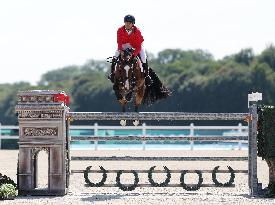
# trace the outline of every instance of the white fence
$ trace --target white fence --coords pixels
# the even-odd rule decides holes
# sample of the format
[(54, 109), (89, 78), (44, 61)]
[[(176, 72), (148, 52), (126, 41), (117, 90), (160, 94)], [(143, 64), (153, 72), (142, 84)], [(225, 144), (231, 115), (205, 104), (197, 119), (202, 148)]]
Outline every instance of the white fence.
[[(187, 126), (149, 126), (144, 123), (139, 126), (108, 126), (98, 125), (96, 122), (94, 125), (78, 126), (70, 126), (70, 130), (90, 130), (95, 134), (92, 136), (98, 136), (100, 130), (104, 130), (110, 135), (108, 131), (121, 130), (140, 130), (143, 136), (148, 136), (148, 130), (180, 130), (189, 132), (189, 135), (183, 134), (179, 136), (185, 136), (194, 137), (199, 135), (195, 135), (195, 130), (224, 130), (223, 135), (218, 135), (221, 136), (227, 137), (234, 136), (248, 136), (248, 126), (245, 126), (240, 123), (236, 126), (196, 126), (192, 123)], [(5, 130), (18, 130), (18, 126), (3, 125), (2, 126), (0, 122), (0, 150), (1, 148), (1, 141), (4, 139), (19, 139), (19, 135), (6, 135)], [(241, 150), (243, 141), (238, 141), (238, 149)], [(190, 141), (190, 149), (193, 150), (194, 146), (194, 141)], [(96, 151), (98, 148), (98, 141), (94, 140)], [(146, 142), (147, 141), (143, 141), (143, 150), (145, 150)], [(170, 136), (175, 136), (174, 134)], [(73, 136), (75, 135), (70, 135)]]

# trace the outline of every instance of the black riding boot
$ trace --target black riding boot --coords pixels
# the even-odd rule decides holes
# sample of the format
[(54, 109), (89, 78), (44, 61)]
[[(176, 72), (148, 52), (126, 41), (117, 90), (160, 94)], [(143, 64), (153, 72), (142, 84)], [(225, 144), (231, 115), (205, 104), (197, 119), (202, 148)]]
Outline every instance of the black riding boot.
[(115, 57), (112, 59), (111, 68), (111, 73), (108, 75), (108, 79), (113, 83), (114, 83), (114, 76), (115, 74), (114, 73), (117, 60)]
[(145, 77), (145, 84), (146, 86), (150, 86), (153, 82), (149, 74), (149, 70), (148, 63), (146, 60), (146, 63), (142, 63), (143, 69), (144, 69)]

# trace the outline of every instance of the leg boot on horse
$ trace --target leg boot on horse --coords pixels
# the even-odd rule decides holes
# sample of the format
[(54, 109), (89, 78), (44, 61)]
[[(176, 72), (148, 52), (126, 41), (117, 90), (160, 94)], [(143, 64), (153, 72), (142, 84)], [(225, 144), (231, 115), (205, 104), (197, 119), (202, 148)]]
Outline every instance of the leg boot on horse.
[(123, 97), (119, 91), (118, 86), (118, 85), (116, 82), (113, 86), (113, 89), (115, 93), (115, 95), (118, 101), (123, 99)]

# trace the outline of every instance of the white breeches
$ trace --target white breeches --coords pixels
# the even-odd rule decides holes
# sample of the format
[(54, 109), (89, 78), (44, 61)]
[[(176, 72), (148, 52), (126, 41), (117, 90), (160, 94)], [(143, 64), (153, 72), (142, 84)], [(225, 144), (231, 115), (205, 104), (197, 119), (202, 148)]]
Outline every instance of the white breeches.
[[(146, 55), (145, 49), (142, 43), (141, 48), (141, 50), (139, 54), (140, 54), (140, 56), (142, 63), (146, 63), (147, 56)], [(123, 50), (128, 48), (132, 48), (132, 47), (128, 42), (127, 44), (123, 44), (122, 46)], [(118, 57), (120, 53), (118, 49), (117, 51), (116, 49), (115, 56)]]

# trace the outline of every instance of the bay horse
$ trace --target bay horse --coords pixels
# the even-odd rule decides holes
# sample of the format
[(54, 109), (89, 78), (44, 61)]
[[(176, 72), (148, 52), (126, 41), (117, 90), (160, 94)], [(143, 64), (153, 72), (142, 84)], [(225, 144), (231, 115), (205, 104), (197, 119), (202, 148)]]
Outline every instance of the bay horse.
[(133, 55), (134, 49), (130, 48), (126, 48), (128, 49), (123, 50), (120, 55), (117, 62), (115, 69), (115, 73), (113, 89), (118, 100), (122, 107), (122, 111), (125, 112), (126, 110), (126, 104), (132, 100), (133, 96), (135, 97), (134, 108), (135, 112), (138, 112), (138, 107), (142, 102), (143, 97), (145, 92), (145, 77), (142, 69), (141, 62), (139, 58), (134, 58)]
[(137, 112), (139, 107), (142, 103), (146, 105), (150, 105), (157, 101), (157, 100), (165, 98), (171, 95), (171, 91), (164, 86), (163, 85), (154, 71), (150, 67), (149, 74), (153, 82), (150, 86), (145, 86), (145, 73), (143, 69), (141, 61), (139, 57), (133, 57), (134, 48), (128, 48), (123, 50), (117, 60), (115, 69), (115, 73), (113, 89), (115, 93), (117, 99), (122, 107), (122, 112), (125, 112), (127, 103), (131, 101), (134, 97), (134, 111)]

